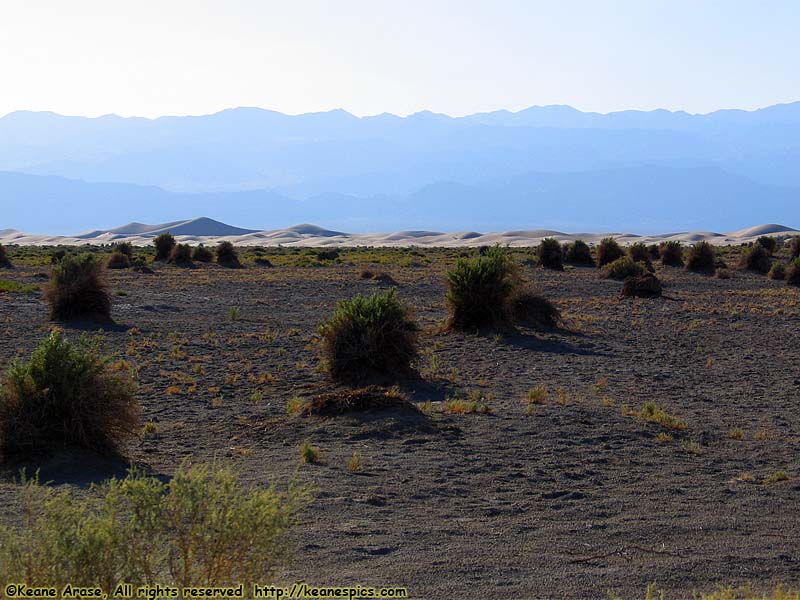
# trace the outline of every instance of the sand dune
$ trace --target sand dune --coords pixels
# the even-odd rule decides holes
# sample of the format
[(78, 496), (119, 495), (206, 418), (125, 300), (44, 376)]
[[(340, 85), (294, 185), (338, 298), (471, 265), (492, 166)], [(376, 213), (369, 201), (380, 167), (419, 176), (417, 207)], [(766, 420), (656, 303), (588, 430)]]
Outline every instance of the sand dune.
[(566, 233), (547, 229), (481, 233), (472, 231), (447, 233), (421, 230), (386, 233), (354, 234), (330, 230), (312, 224), (303, 224), (283, 229), (262, 231), (235, 227), (204, 217), (154, 225), (132, 223), (109, 230), (100, 230), (69, 236), (35, 235), (11, 229), (0, 230), (0, 243), (24, 245), (54, 245), (109, 244), (124, 241), (140, 246), (151, 244), (154, 236), (169, 231), (182, 243), (213, 245), (225, 239), (242, 246), (385, 246), (412, 246), (469, 247), (498, 244), (517, 246), (531, 246), (539, 244), (543, 238), (552, 237), (564, 242), (582, 239), (589, 243), (596, 243), (605, 237), (615, 237), (622, 245), (636, 242), (655, 243), (667, 240), (673, 240), (688, 244), (703, 240), (718, 245), (747, 243), (764, 234), (782, 238), (800, 234), (800, 230), (777, 224), (764, 224), (728, 233), (705, 231), (670, 233), (658, 235), (639, 235), (632, 233)]

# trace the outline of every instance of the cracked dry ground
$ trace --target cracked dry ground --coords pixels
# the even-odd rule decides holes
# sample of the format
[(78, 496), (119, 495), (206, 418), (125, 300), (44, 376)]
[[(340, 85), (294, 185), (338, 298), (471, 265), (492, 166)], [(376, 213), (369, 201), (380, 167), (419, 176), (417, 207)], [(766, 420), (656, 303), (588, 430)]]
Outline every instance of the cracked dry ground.
[[(434, 401), (426, 416), (377, 415), (329, 418), (287, 416), (286, 401), (332, 388), (319, 370), (314, 341), (316, 328), (340, 299), (386, 286), (359, 279), (356, 266), (227, 270), (214, 266), (190, 270), (161, 266), (152, 275), (113, 271), (114, 315), (120, 327), (103, 333), (105, 351), (137, 365), (144, 421), (158, 422), (159, 432), (130, 444), (128, 455), (157, 473), (170, 474), (186, 456), (200, 461), (222, 456), (236, 464), (250, 483), (262, 485), (292, 477), (312, 483), (317, 493), (295, 533), (296, 557), (280, 578), (322, 585), (404, 585), (414, 598), (603, 598), (611, 588), (625, 597), (639, 597), (652, 580), (679, 597), (724, 584), (752, 583), (757, 590), (777, 583), (800, 584), (800, 513), (796, 508), (800, 495), (800, 290), (741, 271), (726, 281), (659, 267), (667, 298), (656, 300), (621, 299), (619, 282), (598, 279), (596, 269), (574, 269), (560, 274), (527, 267), (524, 274), (565, 312), (567, 330), (480, 335), (436, 333), (445, 315), (441, 268), (388, 268), (423, 328), (418, 379), (400, 383), (414, 402)], [(39, 293), (0, 296), (0, 361), (27, 354), (50, 327)], [(103, 475), (99, 466), (65, 460), (46, 467), (57, 481), (78, 487)], [(492, 408), (491, 414), (446, 414), (439, 403), (446, 395), (479, 393)], [(649, 400), (686, 422), (684, 431), (669, 432), (632, 414)], [(307, 438), (322, 451), (321, 464), (299, 466), (298, 447)], [(16, 512), (13, 478), (8, 474), (0, 485), (7, 516)], [(526, 392), (538, 384), (549, 389), (547, 403), (527, 411)], [(4, 277), (37, 283), (33, 269), (20, 268)], [(355, 449), (362, 455), (363, 470), (351, 474), (346, 463)], [(765, 485), (764, 478), (781, 469), (789, 480)], [(743, 429), (743, 439), (729, 437), (732, 428)], [(238, 320), (231, 320), (230, 307), (239, 307)]]

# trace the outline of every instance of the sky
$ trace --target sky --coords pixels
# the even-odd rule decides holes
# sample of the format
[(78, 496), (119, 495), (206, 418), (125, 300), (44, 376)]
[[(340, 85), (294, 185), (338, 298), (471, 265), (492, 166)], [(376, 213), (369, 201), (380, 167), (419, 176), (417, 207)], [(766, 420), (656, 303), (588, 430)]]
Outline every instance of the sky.
[(800, 99), (800, 71), (795, 62), (800, 53), (800, 0), (457, 0), (221, 0), (3, 0), (0, 10), (0, 115), (16, 110), (49, 110), (65, 114), (95, 116), (111, 113), (127, 116), (206, 114), (237, 106), (256, 106), (293, 114), (342, 108), (358, 116), (387, 112), (404, 115), (426, 109), (455, 116), (499, 109), (519, 110), (532, 105), (567, 104), (583, 110), (665, 109), (707, 112), (722, 108), (755, 108)]

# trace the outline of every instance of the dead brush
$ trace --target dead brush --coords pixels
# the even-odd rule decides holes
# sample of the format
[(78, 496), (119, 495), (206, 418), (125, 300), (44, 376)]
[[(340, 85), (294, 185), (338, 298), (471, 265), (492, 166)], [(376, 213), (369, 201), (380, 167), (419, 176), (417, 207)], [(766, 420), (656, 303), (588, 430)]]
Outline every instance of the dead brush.
[(359, 272), (359, 278), (363, 280), (370, 280), (389, 285), (397, 285), (397, 281), (388, 273), (381, 271), (374, 271), (367, 269), (365, 269)]
[(87, 253), (76, 256), (67, 255), (57, 264), (52, 267), (50, 278), (44, 289), (44, 296), (50, 307), (50, 319), (56, 321), (87, 320), (105, 322), (111, 321), (111, 302), (107, 289), (104, 266), (96, 256)]
[(513, 321), (534, 328), (557, 328), (562, 326), (563, 322), (561, 312), (552, 302), (528, 288), (523, 288), (514, 291), (508, 300), (508, 310)]
[(385, 411), (411, 415), (420, 413), (415, 404), (397, 390), (373, 385), (353, 390), (344, 390), (317, 395), (308, 400), (295, 403), (292, 408), (293, 414), (308, 415), (334, 416), (347, 413)]

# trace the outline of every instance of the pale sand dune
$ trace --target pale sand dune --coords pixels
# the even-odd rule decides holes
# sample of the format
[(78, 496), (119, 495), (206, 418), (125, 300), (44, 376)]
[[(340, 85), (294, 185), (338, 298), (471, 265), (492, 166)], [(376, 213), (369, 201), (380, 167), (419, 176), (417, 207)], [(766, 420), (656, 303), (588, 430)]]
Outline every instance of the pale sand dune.
[(567, 233), (551, 230), (515, 230), (504, 232), (479, 233), (474, 231), (448, 233), (429, 231), (403, 231), (392, 233), (353, 234), (325, 229), (311, 224), (303, 224), (280, 230), (259, 231), (235, 227), (206, 218), (152, 225), (133, 223), (107, 231), (93, 231), (73, 236), (57, 236), (28, 234), (12, 229), (0, 229), (0, 243), (8, 245), (53, 245), (110, 244), (125, 241), (137, 246), (151, 245), (155, 235), (169, 231), (181, 243), (213, 245), (225, 239), (241, 246), (373, 246), (391, 247), (414, 246), (447, 247), (472, 247), (497, 244), (523, 247), (538, 245), (545, 237), (552, 237), (563, 243), (580, 239), (594, 245), (605, 237), (613, 237), (624, 245), (640, 242), (648, 244), (671, 240), (689, 244), (704, 240), (716, 245), (740, 244), (754, 241), (758, 236), (765, 235), (786, 238), (800, 234), (799, 230), (776, 224), (764, 224), (729, 233), (719, 233), (707, 231), (672, 233), (657, 235), (639, 235), (631, 233)]

